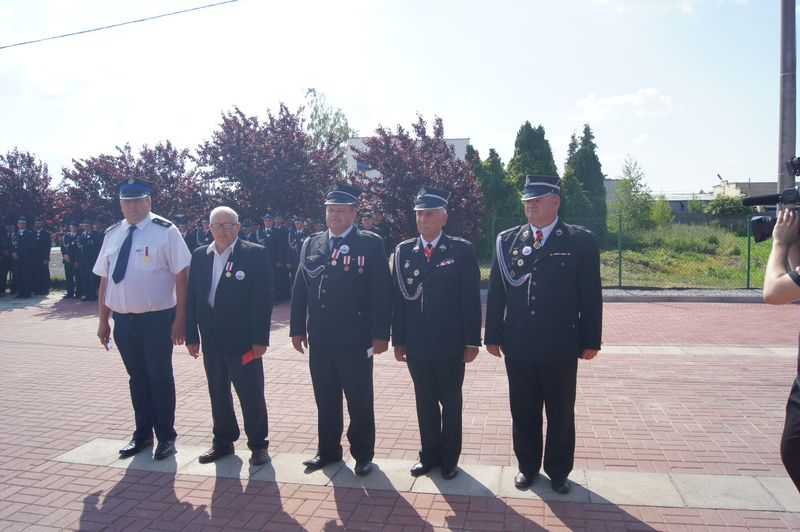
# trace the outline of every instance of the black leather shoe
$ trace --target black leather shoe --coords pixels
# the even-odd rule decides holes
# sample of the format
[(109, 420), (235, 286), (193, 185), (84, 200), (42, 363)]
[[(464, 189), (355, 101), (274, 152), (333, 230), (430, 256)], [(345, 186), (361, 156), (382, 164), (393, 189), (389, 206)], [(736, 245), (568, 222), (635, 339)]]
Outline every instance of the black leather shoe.
[(153, 440), (151, 439), (139, 441), (132, 439), (129, 443), (119, 450), (119, 458), (127, 458), (136, 454), (142, 450), (151, 447), (153, 444)]
[(537, 475), (526, 475), (520, 471), (514, 478), (514, 483), (515, 487), (519, 490), (524, 490), (530, 487)]
[(443, 479), (447, 480), (451, 480), (455, 478), (458, 474), (458, 470), (457, 466), (442, 466), (441, 471), (441, 475)]
[(202, 464), (211, 463), (225, 456), (232, 454), (235, 450), (231, 447), (227, 448), (215, 448), (213, 447), (198, 457), (198, 462)]
[(252, 450), (251, 459), (250, 457), (249, 463), (254, 466), (258, 466), (263, 465), (271, 461), (266, 448), (260, 448)]
[(432, 470), (434, 466), (425, 464), (420, 461), (412, 466), (410, 470), (410, 474), (414, 477), (418, 477), (426, 474)]
[(358, 476), (366, 476), (371, 472), (372, 468), (372, 462), (368, 460), (364, 461), (357, 461), (354, 469), (354, 473)]
[(330, 460), (322, 458), (320, 455), (315, 455), (313, 458), (303, 461), (303, 465), (312, 470), (316, 470), (320, 469), (329, 464), (336, 462), (340, 460)]
[(173, 455), (177, 453), (175, 445), (174, 440), (167, 440), (163, 441), (160, 441), (156, 447), (155, 451), (153, 456), (154, 460), (162, 460), (168, 457)]
[(566, 479), (551, 479), (551, 486), (554, 491), (560, 494), (568, 494), (571, 488), (571, 483)]

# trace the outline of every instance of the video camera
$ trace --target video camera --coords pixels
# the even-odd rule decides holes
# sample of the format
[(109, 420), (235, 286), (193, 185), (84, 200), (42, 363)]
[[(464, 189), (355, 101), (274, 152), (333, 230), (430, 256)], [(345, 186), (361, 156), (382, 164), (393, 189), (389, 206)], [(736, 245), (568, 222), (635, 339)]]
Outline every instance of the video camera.
[[(794, 186), (786, 189), (779, 194), (746, 197), (742, 201), (743, 206), (771, 206), (779, 203), (783, 205), (795, 205), (800, 204), (800, 186)], [(751, 220), (751, 225), (754, 241), (758, 243), (766, 240), (771, 237), (775, 225), (777, 220), (772, 216), (754, 216)], [(794, 157), (785, 162), (784, 165), (787, 171), (795, 176), (800, 176), (800, 158)]]

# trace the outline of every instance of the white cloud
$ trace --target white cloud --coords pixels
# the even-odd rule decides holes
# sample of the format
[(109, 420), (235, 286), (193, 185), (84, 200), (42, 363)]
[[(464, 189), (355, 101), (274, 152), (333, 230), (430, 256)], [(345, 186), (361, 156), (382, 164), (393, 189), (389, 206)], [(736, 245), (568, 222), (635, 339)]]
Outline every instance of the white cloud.
[(738, 5), (749, 4), (751, 0), (593, 0), (594, 3), (607, 6), (621, 13), (637, 10), (656, 10), (662, 12), (667, 12), (676, 11), (688, 15), (694, 14), (696, 7), (701, 4), (729, 5), (731, 4)]
[(599, 97), (593, 93), (576, 102), (573, 118), (577, 118), (584, 122), (595, 122), (603, 120), (629, 117), (642, 118), (665, 116), (680, 108), (673, 100), (671, 96), (662, 95), (656, 88), (643, 88), (634, 93), (623, 94), (607, 97)]
[(647, 143), (654, 137), (648, 133), (643, 133), (632, 140), (632, 143), (636, 145), (642, 145)]

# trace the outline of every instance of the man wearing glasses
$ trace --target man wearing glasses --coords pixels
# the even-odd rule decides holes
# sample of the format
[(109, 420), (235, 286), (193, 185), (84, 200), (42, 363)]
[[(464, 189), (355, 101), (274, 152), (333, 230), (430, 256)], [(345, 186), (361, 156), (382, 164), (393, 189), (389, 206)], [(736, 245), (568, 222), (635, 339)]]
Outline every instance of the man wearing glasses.
[(196, 249), (192, 256), (189, 278), (186, 329), (186, 343), (190, 355), (197, 359), (202, 342), (203, 360), (212, 407), (213, 439), (212, 447), (198, 458), (200, 463), (209, 463), (234, 452), (234, 442), (239, 439), (240, 432), (233, 408), (231, 384), (235, 387), (241, 405), (252, 465), (262, 465), (269, 461), (267, 450), (268, 421), (264, 390), (263, 356), (268, 347), (272, 306), (272, 263), (266, 248), (237, 237), (241, 227), (234, 209), (222, 206), (214, 209), (210, 216), (213, 243)]

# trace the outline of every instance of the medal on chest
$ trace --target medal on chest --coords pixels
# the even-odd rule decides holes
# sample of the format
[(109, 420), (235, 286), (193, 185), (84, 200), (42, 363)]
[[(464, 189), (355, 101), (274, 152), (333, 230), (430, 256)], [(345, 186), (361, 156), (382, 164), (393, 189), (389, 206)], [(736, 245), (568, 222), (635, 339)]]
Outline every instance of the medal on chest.
[(364, 271), (365, 261), (365, 257), (363, 256), (358, 256), (357, 260), (358, 268), (358, 273), (363, 275)]
[(343, 258), (344, 271), (348, 271), (350, 270), (350, 266), (351, 258), (349, 255), (345, 255)]
[(225, 277), (229, 279), (232, 275), (232, 269), (233, 265), (232, 261), (228, 261), (226, 264), (225, 269)]

